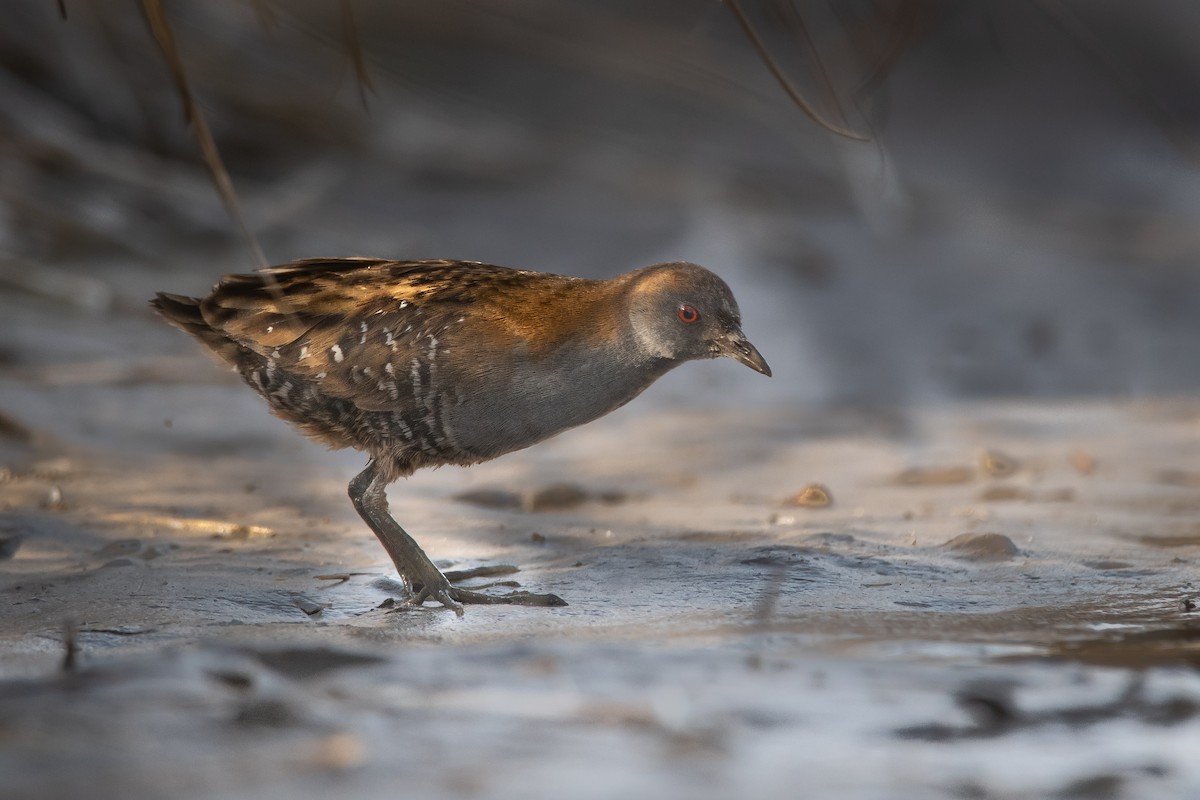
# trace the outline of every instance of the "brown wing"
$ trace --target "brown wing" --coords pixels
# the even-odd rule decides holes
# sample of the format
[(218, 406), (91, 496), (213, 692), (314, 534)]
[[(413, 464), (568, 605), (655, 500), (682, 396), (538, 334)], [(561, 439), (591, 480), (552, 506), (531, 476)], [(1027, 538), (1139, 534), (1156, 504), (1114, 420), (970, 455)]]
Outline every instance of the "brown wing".
[(449, 268), (460, 262), (400, 262), (372, 259), (347, 258), (343, 259), (310, 259), (245, 274), (225, 276), (200, 305), (204, 319), (213, 328), (257, 352), (292, 343), (322, 320), (344, 317), (372, 300), (382, 300), (390, 295), (381, 293), (385, 281), (391, 291), (405, 288), (407, 275)]
[[(514, 288), (544, 281), (559, 282), (573, 280), (472, 262), (442, 261), (389, 261), (365, 259), (306, 260), (249, 274), (226, 277), (200, 305), (205, 321), (241, 345), (274, 362), (276, 367), (301, 379), (316, 382), (324, 394), (351, 400), (362, 410), (388, 410), (409, 407), (417, 397), (427, 396), (441, 354), (459, 326), (470, 318), (475, 327), (495, 315), (478, 311), (492, 305), (497, 294), (511, 294)], [(494, 339), (498, 331), (483, 330), (483, 338)]]

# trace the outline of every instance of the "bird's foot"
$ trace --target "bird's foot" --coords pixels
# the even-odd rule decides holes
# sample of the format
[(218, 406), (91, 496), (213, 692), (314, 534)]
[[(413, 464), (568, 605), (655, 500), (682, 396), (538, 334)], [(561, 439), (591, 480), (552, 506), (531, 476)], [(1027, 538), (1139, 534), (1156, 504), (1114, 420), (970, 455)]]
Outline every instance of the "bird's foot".
[[(413, 594), (409, 600), (396, 606), (394, 610), (419, 607), (429, 600), (435, 601), (452, 610), (459, 616), (464, 614), (463, 604), (496, 605), (518, 605), (538, 607), (561, 607), (569, 605), (563, 599), (553, 594), (538, 594), (525, 591), (515, 591), (500, 595), (493, 595), (470, 589), (453, 586), (455, 582), (476, 578), (509, 575), (518, 571), (517, 567), (510, 565), (493, 565), (466, 570), (448, 571), (415, 578), (411, 583)], [(486, 588), (502, 584), (493, 583), (481, 588)], [(518, 584), (506, 582), (504, 585), (514, 586)]]

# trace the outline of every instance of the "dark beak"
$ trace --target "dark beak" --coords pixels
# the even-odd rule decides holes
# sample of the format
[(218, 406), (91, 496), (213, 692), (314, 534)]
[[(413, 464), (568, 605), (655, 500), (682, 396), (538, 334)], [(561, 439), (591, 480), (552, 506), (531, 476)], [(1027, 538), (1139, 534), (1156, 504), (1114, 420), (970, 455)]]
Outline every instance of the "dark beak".
[(763, 357), (755, 347), (749, 342), (741, 331), (736, 329), (718, 339), (718, 348), (720, 355), (730, 357), (742, 364), (768, 377), (772, 377), (772, 371)]

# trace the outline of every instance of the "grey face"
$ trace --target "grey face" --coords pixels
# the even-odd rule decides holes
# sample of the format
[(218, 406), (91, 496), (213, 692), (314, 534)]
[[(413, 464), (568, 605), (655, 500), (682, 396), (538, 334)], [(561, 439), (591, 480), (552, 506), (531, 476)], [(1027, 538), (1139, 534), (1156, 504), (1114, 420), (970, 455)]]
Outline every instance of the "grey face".
[(772, 370), (742, 332), (740, 312), (730, 289), (719, 277), (698, 265), (682, 263), (651, 267), (636, 274), (629, 318), (645, 353), (678, 361), (728, 356), (769, 377)]

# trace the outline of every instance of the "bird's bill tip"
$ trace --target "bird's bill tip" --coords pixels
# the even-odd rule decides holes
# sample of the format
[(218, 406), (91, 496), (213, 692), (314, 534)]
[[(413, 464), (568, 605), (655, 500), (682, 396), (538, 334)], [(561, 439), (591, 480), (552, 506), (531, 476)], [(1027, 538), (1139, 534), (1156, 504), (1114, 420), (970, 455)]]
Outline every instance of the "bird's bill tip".
[(747, 340), (743, 335), (736, 334), (728, 337), (722, 343), (722, 354), (735, 360), (759, 373), (768, 377), (772, 377), (772, 370), (756, 347)]

